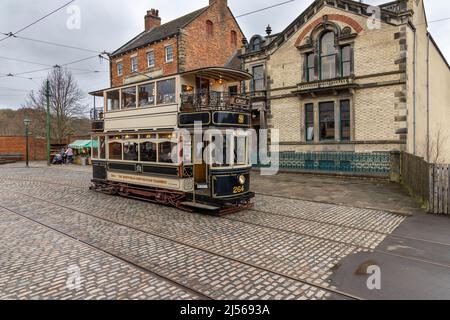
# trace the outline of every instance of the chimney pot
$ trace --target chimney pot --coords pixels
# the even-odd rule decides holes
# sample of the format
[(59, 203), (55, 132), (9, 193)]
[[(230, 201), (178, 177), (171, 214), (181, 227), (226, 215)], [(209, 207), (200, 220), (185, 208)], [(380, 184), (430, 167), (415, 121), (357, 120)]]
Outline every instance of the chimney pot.
[(152, 29), (161, 25), (161, 19), (159, 16), (159, 10), (153, 9), (149, 10), (148, 10), (146, 15), (145, 18), (145, 31), (148, 31)]

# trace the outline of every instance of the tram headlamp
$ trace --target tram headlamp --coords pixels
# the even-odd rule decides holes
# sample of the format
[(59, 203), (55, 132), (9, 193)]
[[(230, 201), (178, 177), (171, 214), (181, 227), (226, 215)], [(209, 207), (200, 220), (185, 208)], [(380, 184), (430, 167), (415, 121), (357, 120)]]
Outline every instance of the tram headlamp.
[(242, 185), (244, 185), (246, 181), (246, 179), (244, 175), (240, 175), (238, 179), (239, 179), (239, 183)]

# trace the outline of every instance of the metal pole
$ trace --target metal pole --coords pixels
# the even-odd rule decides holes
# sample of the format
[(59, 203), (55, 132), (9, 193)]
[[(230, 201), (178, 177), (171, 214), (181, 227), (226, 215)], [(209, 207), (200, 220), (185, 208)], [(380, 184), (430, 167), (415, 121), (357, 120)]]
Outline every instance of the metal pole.
[(51, 136), (50, 130), (51, 132), (50, 121), (50, 86), (49, 81), (47, 78), (46, 87), (47, 109), (46, 125), (47, 147), (47, 165), (50, 166), (51, 164), (50, 156), (51, 150)]
[(25, 126), (26, 143), (26, 166), (28, 169), (29, 165), (29, 138), (28, 125)]

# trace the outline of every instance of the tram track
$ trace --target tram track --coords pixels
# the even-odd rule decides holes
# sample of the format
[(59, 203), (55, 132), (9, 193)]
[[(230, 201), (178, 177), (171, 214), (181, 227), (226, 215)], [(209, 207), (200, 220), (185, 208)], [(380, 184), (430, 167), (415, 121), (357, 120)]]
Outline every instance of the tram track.
[[(15, 193), (65, 209), (75, 211), (81, 214), (110, 223), (136, 231), (140, 232), (184, 246), (212, 255), (219, 257), (269, 273), (315, 288), (322, 290), (328, 293), (343, 297), (347, 299), (356, 300), (364, 300), (363, 298), (335, 289), (307, 281), (303, 279), (268, 268), (246, 261), (223, 254), (198, 246), (180, 241), (159, 232), (146, 230), (126, 223), (124, 223), (90, 213), (54, 202), (21, 192), (15, 191)], [(124, 261), (130, 261), (134, 266), (135, 263), (125, 258), (115, 255), (115, 254), (84, 241), (81, 241), (93, 247), (117, 257)], [(55, 229), (52, 227), (30, 218), (28, 219), (52, 229)], [(158, 273), (154, 271), (136, 264), (140, 268), (142, 269), (148, 270), (148, 272), (158, 274)], [(9, 209), (0, 205), (4, 210), (13, 211)], [(70, 237), (79, 241), (76, 237), (69, 235)], [(163, 275), (158, 275), (162, 278), (167, 278)], [(65, 234), (64, 232), (57, 230), (59, 232)], [(170, 281), (174, 284), (174, 279)], [(22, 216), (20, 213), (15, 213)], [(181, 284), (181, 286), (186, 287), (186, 286)]]
[[(258, 212), (270, 215), (289, 218), (294, 220), (310, 222), (325, 225), (339, 227), (351, 230), (355, 230), (363, 232), (367, 232), (395, 239), (408, 240), (421, 242), (443, 246), (450, 247), (450, 243), (445, 243), (424, 239), (412, 237), (400, 234), (395, 234), (384, 232), (369, 228), (365, 228), (327, 221), (305, 217), (296, 216), (270, 211), (255, 209), (246, 209), (246, 211)], [(25, 179), (7, 178), (12, 181), (33, 182), (61, 186), (83, 190), (85, 190), (90, 186), (77, 186), (41, 180), (31, 179)], [(281, 198), (306, 202), (312, 202), (351, 208), (355, 208), (350, 206), (341, 204), (324, 203), (320, 202), (307, 200), (299, 198), (288, 197), (276, 195), (272, 195), (261, 193), (255, 193), (258, 195), (267, 196), (277, 198)], [(400, 216), (405, 217), (404, 215), (400, 215), (397, 213), (378, 209), (364, 208), (357, 208), (360, 209), (378, 211)], [(244, 223), (248, 223), (245, 221), (232, 219)], [(285, 228), (280, 230), (288, 232)], [(326, 238), (327, 240), (334, 241), (333, 239)], [(227, 216), (223, 216), (220, 218), (227, 218)]]
[(123, 257), (113, 253), (100, 247), (93, 245), (90, 243), (65, 232), (55, 228), (47, 224), (41, 222), (28, 216), (6, 207), (0, 204), (0, 208), (6, 211), (21, 217), (31, 222), (53, 231), (65, 237), (80, 243), (87, 246), (92, 249), (99, 251), (123, 262), (139, 270), (151, 275), (156, 278), (164, 281), (186, 291), (202, 300), (214, 300), (210, 297), (197, 290), (182, 284), (175, 280), (169, 278), (161, 274), (154, 270), (152, 270)]
[[(173, 238), (165, 236), (160, 233), (152, 232), (134, 226), (109, 219), (66, 206), (51, 201), (27, 194), (19, 192), (20, 194), (61, 207), (84, 214), (142, 232), (174, 242), (214, 255), (220, 256), (224, 258), (272, 273), (312, 286), (319, 288), (325, 291), (355, 299), (359, 299), (359, 297), (354, 297), (326, 287), (319, 286), (292, 276), (277, 272), (268, 268), (263, 268), (254, 264), (209, 250), (180, 241), (174, 240)], [(288, 230), (259, 223), (244, 221), (238, 219), (234, 219), (229, 216), (223, 216), (217, 218), (241, 223), (253, 226), (296, 235), (303, 237), (307, 237), (340, 244), (357, 248), (363, 250), (396, 257), (416, 262), (428, 264), (449, 269), (450, 265), (437, 262), (404, 255), (369, 247), (363, 246), (353, 243), (310, 234), (305, 232), (300, 232)], [(348, 229), (374, 233), (381, 236), (407, 240), (419, 241), (449, 247), (449, 244), (441, 243), (417, 238), (395, 235), (370, 229), (361, 228), (335, 223), (326, 222), (314, 219), (296, 217), (255, 209), (251, 209), (248, 211), (258, 212), (270, 215), (282, 216), (301, 221), (313, 222), (324, 225), (336, 226)], [(33, 182), (44, 183), (48, 182), (32, 180)], [(73, 187), (70, 185), (63, 185), (67, 187)]]

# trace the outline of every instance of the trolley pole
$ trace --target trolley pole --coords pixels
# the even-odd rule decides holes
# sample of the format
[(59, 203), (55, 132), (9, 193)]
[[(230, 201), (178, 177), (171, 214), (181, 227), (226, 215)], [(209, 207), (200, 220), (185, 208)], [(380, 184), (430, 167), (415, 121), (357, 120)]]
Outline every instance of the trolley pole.
[(47, 165), (49, 166), (51, 165), (51, 161), (50, 156), (51, 158), (50, 152), (51, 154), (51, 135), (50, 130), (51, 132), (51, 128), (50, 119), (51, 121), (50, 114), (50, 86), (49, 81), (47, 78), (46, 87), (47, 108), (46, 121), (46, 127), (47, 147)]

